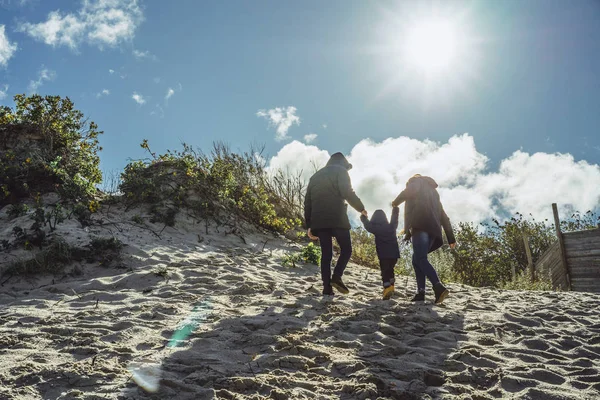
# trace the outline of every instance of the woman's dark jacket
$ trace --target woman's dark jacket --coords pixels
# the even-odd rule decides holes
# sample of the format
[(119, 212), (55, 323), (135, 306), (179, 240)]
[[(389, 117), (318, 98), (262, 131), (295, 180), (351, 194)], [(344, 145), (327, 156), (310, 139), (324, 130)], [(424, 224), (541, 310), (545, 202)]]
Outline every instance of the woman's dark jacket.
[(417, 176), (409, 179), (405, 188), (392, 203), (393, 206), (397, 206), (406, 201), (404, 217), (404, 228), (407, 233), (416, 230), (425, 231), (433, 238), (433, 242), (429, 250), (430, 253), (443, 245), (442, 226), (449, 244), (456, 242), (449, 219), (445, 212), (441, 203), (439, 195), (436, 189), (438, 185), (432, 178), (425, 176)]
[(350, 229), (350, 223), (348, 218), (346, 201), (359, 212), (364, 211), (364, 205), (353, 190), (348, 172), (352, 166), (347, 160), (342, 153), (335, 153), (331, 157), (326, 166), (315, 173), (310, 179), (307, 189), (304, 204), (306, 227), (316, 233), (319, 229), (334, 228)]
[(361, 220), (366, 230), (375, 235), (376, 250), (379, 259), (398, 259), (400, 255), (396, 232), (398, 227), (399, 211), (399, 207), (394, 207), (392, 212), (391, 221), (388, 223), (385, 213), (381, 210), (376, 210), (373, 215), (370, 221), (367, 217), (361, 214)]

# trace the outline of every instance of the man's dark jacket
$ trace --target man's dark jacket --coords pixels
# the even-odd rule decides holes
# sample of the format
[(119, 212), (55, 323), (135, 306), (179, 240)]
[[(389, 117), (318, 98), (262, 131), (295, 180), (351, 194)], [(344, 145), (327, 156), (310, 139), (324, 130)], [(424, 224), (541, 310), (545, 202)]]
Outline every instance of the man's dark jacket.
[(353, 190), (348, 172), (352, 166), (347, 160), (342, 153), (335, 153), (331, 157), (326, 166), (318, 171), (310, 178), (305, 197), (304, 208), (306, 225), (315, 233), (320, 229), (335, 228), (350, 229), (346, 201), (359, 212), (364, 211), (364, 206)]
[(433, 238), (433, 242), (429, 250), (430, 253), (443, 245), (442, 226), (449, 244), (456, 242), (449, 219), (446, 214), (440, 201), (439, 195), (436, 189), (438, 185), (432, 178), (425, 176), (414, 176), (408, 180), (405, 188), (392, 203), (393, 206), (397, 206), (406, 201), (404, 221), (404, 228), (407, 233), (412, 232), (416, 230), (425, 231)]
[(373, 215), (370, 221), (366, 216), (361, 215), (361, 220), (366, 230), (374, 235), (375, 239), (377, 255), (379, 259), (396, 259), (400, 258), (400, 255), (396, 232), (398, 227), (399, 211), (399, 207), (394, 207), (392, 213), (390, 222), (389, 223), (383, 210), (376, 210)]

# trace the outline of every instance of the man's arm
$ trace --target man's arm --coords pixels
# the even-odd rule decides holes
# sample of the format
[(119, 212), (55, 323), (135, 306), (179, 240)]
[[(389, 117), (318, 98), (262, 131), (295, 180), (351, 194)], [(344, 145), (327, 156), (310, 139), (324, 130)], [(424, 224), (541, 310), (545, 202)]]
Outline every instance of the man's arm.
[(406, 187), (396, 198), (392, 203), (392, 207), (397, 207), (405, 201), (412, 198), (416, 197), (417, 194), (420, 188), (420, 183), (417, 179), (411, 178), (407, 183)]
[(304, 202), (304, 214), (306, 225), (306, 229), (310, 229), (310, 226), (312, 209), (311, 194), (310, 196), (311, 190), (311, 186), (310, 181), (306, 191)]
[(349, 175), (347, 171), (344, 171), (338, 174), (338, 186), (341, 194), (344, 199), (357, 211), (361, 213), (366, 210), (362, 202), (355, 193), (352, 187)]
[(441, 223), (447, 238), (449, 244), (451, 245), (455, 243), (456, 243), (456, 241), (451, 224), (449, 218), (442, 207)]

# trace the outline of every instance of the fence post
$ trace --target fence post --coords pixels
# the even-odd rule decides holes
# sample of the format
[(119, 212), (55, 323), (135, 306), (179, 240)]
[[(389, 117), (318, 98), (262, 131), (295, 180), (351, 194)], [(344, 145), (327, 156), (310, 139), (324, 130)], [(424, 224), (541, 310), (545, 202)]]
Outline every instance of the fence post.
[(535, 266), (532, 259), (531, 249), (530, 248), (527, 234), (523, 232), (523, 238), (526, 254), (527, 255), (528, 267), (530, 269), (531, 275), (531, 282), (534, 283), (536, 279)]
[(561, 260), (565, 274), (567, 285), (568, 290), (571, 290), (571, 281), (567, 262), (564, 241), (562, 233), (560, 229), (560, 222), (558, 214), (557, 205), (556, 203), (552, 203), (552, 206), (554, 218), (556, 232), (559, 244), (559, 248), (560, 252)]

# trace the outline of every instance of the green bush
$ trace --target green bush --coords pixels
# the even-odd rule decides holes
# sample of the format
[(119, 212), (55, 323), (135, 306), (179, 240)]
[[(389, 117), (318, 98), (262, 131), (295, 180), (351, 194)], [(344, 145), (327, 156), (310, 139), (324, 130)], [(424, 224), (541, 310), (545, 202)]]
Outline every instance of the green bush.
[(308, 263), (316, 265), (320, 265), (321, 255), (321, 251), (320, 246), (316, 245), (312, 242), (302, 248), (300, 252), (290, 253), (284, 255), (282, 259), (282, 265), (288, 267), (296, 267), (296, 263)]
[(122, 250), (125, 245), (117, 238), (113, 237), (93, 237), (88, 245), (89, 251), (87, 257), (88, 262), (98, 261), (101, 266), (109, 266), (114, 262), (120, 260)]
[(195, 217), (202, 219), (216, 218), (224, 212), (235, 214), (237, 218), (272, 231), (285, 232), (301, 224), (296, 214), (291, 212), (289, 207), (277, 207), (283, 202), (282, 198), (269, 182), (269, 178), (263, 165), (253, 152), (240, 154), (233, 153), (224, 144), (215, 144), (210, 156), (197, 152), (184, 143), (182, 151), (170, 151), (158, 156), (150, 150), (148, 143), (145, 139), (141, 145), (151, 156), (151, 160), (135, 161), (127, 165), (123, 173), (120, 188), (128, 205), (149, 204), (154, 222), (161, 222), (171, 226), (175, 224), (175, 217), (181, 208), (187, 207)]
[(83, 113), (75, 109), (73, 103), (68, 97), (63, 99), (59, 96), (17, 95), (14, 98), (15, 106), (14, 110), (6, 106), (0, 107), (0, 138), (5, 145), (0, 152), (0, 207), (9, 203), (16, 203), (21, 199), (33, 196), (37, 193), (57, 192), (65, 200), (72, 202), (89, 202), (95, 194), (95, 185), (101, 181), (98, 152), (100, 150), (98, 138), (102, 133), (94, 122), (88, 122)]
[(321, 255), (321, 250), (320, 246), (316, 245), (312, 242), (306, 246), (302, 248), (301, 255), (302, 259), (304, 262), (316, 265), (320, 265)]

